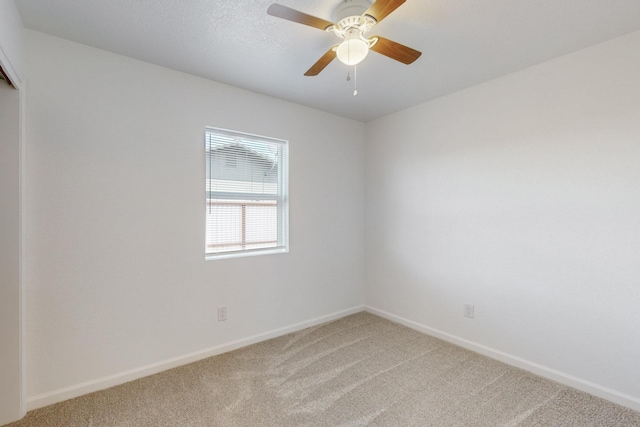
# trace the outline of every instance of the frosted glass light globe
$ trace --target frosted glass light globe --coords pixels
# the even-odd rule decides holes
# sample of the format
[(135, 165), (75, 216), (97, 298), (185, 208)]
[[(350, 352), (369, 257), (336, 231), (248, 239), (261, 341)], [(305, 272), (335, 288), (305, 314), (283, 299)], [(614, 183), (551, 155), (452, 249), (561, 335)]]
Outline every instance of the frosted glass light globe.
[(369, 52), (369, 47), (367, 43), (359, 37), (358, 31), (350, 31), (344, 41), (337, 47), (336, 54), (340, 61), (347, 65), (354, 65), (359, 63), (366, 58)]

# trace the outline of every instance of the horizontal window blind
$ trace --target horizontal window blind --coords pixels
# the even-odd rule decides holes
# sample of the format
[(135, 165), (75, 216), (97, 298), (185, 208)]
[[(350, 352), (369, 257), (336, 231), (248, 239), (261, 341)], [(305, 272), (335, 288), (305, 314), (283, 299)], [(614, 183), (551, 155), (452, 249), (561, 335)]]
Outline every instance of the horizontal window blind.
[(288, 247), (288, 147), (286, 141), (214, 128), (206, 128), (205, 137), (206, 165), (206, 255), (227, 254), (280, 250), (286, 251)]

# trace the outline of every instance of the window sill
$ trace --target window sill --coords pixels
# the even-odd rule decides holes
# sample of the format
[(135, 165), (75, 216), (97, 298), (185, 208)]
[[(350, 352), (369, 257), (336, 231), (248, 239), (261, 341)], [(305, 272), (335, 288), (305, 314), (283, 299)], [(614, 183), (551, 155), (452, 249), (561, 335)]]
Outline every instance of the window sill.
[(245, 257), (263, 255), (277, 254), (284, 253), (288, 253), (289, 251), (288, 247), (280, 247), (276, 248), (261, 249), (242, 251), (228, 252), (216, 254), (205, 254), (205, 261)]

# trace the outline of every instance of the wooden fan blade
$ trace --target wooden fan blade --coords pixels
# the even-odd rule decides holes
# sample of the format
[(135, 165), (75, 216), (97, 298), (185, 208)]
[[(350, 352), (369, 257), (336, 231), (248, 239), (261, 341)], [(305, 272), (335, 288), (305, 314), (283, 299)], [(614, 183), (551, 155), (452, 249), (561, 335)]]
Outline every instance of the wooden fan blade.
[(306, 25), (323, 30), (333, 25), (333, 23), (320, 18), (315, 17), (298, 11), (282, 5), (273, 3), (268, 9), (267, 12), (269, 15)]
[(375, 36), (378, 40), (370, 49), (376, 52), (403, 63), (406, 64), (410, 64), (420, 57), (422, 53), (409, 47), (379, 36)]
[(303, 75), (308, 76), (315, 76), (319, 74), (336, 56), (336, 50), (335, 52), (336, 45), (330, 49)]
[(375, 19), (378, 23), (391, 13), (407, 0), (376, 0), (364, 14), (370, 16)]

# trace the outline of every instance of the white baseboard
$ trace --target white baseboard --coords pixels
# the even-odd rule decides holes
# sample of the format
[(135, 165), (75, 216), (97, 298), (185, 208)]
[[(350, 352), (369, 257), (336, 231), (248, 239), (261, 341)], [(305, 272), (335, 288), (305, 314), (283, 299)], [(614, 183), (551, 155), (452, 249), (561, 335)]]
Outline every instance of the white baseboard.
[(191, 363), (253, 344), (337, 319), (366, 310), (364, 306), (358, 306), (302, 322), (242, 339), (203, 350), (116, 374), (100, 378), (27, 398), (27, 410), (32, 410), (90, 393), (108, 388), (158, 373), (170, 369)]
[(395, 322), (424, 333), (503, 362), (528, 371), (540, 376), (624, 406), (640, 412), (640, 399), (567, 374), (515, 356), (491, 348), (447, 333), (395, 315), (370, 306), (365, 306), (365, 311)]

